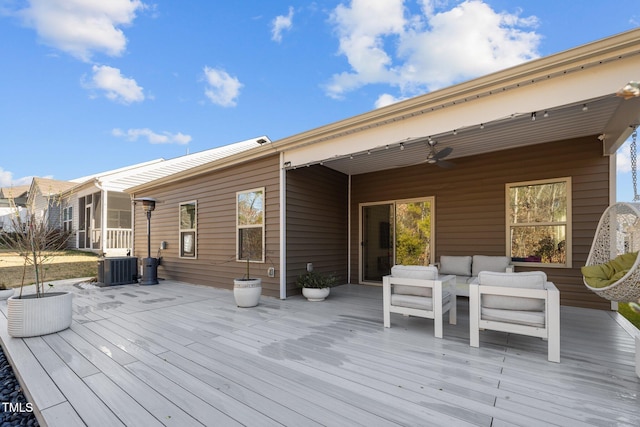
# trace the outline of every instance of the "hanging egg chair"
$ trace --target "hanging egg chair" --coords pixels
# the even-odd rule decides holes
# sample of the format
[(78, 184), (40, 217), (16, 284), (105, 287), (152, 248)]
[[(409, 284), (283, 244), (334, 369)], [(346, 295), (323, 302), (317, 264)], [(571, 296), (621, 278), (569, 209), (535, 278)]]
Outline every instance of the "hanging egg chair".
[[(620, 202), (612, 205), (607, 208), (600, 219), (587, 260), (586, 266), (593, 266), (607, 263), (621, 255), (640, 251), (640, 203), (632, 203)], [(609, 300), (619, 302), (637, 302), (640, 297), (640, 256), (637, 256), (633, 264), (621, 278), (606, 287), (594, 287), (589, 285), (586, 278), (582, 278), (585, 286), (598, 295)]]

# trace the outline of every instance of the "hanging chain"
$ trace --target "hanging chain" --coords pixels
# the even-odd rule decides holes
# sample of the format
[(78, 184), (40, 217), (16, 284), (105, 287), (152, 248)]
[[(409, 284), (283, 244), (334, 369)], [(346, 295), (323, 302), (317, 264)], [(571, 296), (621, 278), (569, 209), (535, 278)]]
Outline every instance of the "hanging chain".
[(635, 127), (632, 136), (632, 140), (630, 148), (631, 165), (634, 196), (633, 201), (640, 201), (640, 196), (637, 190), (637, 127)]

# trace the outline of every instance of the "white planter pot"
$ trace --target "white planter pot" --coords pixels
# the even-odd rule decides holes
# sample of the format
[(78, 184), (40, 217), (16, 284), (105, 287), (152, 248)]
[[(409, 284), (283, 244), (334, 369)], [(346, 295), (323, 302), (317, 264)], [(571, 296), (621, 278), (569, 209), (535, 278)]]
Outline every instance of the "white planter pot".
[(14, 289), (7, 289), (5, 290), (0, 290), (0, 301), (5, 300), (14, 295)]
[(261, 278), (255, 279), (234, 279), (234, 296), (237, 307), (254, 307), (258, 305), (262, 290), (261, 283)]
[(324, 288), (303, 288), (302, 291), (303, 295), (310, 301), (323, 301), (330, 293), (330, 287)]
[(21, 297), (13, 296), (7, 300), (8, 312), (8, 332), (11, 337), (28, 337), (44, 335), (54, 333), (66, 329), (71, 325), (72, 319), (72, 294), (68, 292), (57, 292), (53, 293), (47, 293), (43, 296), (37, 299), (34, 294)]

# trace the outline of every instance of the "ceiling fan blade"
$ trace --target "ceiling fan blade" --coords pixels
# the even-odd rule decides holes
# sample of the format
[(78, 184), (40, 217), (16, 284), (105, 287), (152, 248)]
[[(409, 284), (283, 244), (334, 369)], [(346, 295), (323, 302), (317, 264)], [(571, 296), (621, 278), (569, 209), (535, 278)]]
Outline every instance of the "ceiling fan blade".
[(436, 159), (442, 159), (446, 157), (452, 153), (453, 149), (452, 147), (446, 147), (436, 153), (433, 157)]
[(392, 167), (396, 168), (403, 167), (408, 167), (426, 163), (429, 162), (429, 159), (425, 159), (427, 160), (424, 160), (408, 164), (396, 164)]
[(447, 169), (453, 168), (455, 165), (454, 163), (444, 160), (438, 160), (436, 163), (436, 165), (442, 168)]

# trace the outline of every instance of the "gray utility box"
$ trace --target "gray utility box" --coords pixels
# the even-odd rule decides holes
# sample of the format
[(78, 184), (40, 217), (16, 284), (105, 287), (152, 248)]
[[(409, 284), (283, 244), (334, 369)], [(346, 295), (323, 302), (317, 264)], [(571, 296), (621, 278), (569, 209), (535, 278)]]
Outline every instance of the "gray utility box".
[(138, 275), (137, 273), (138, 257), (106, 257), (98, 260), (98, 286), (107, 286), (129, 284), (137, 283)]

